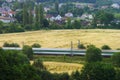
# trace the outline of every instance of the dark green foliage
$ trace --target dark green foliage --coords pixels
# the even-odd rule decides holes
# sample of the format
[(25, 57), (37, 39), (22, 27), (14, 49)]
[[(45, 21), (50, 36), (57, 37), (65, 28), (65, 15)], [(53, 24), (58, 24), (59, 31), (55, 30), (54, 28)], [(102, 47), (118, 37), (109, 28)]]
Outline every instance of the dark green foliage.
[(86, 58), (86, 62), (93, 62), (102, 61), (102, 59), (101, 50), (93, 45), (89, 45), (89, 47), (87, 49), (85, 57)]
[(88, 63), (82, 68), (81, 73), (81, 79), (79, 80), (115, 80), (115, 74), (116, 76), (115, 70), (113, 66), (109, 64), (95, 63)]
[(86, 47), (82, 44), (78, 44), (78, 49), (86, 49)]
[(34, 48), (41, 48), (41, 45), (37, 43), (35, 43), (31, 46)]
[(35, 59), (33, 66), (35, 66), (37, 69), (42, 70), (46, 70), (46, 68), (43, 64), (42, 60), (41, 59), (37, 59), (36, 61)]
[(80, 77), (80, 72), (78, 71), (74, 71), (76, 72), (72, 72), (71, 76), (71, 80), (81, 80)]
[[(42, 77), (37, 74), (37, 68), (36, 70), (33, 66), (29, 65), (23, 65), (21, 69), (23, 76), (24, 74), (23, 79), (26, 80), (43, 80)], [(21, 78), (21, 80), (22, 80), (22, 79)]]
[(35, 68), (30, 65), (29, 60), (24, 54), (20, 53), (19, 53), (16, 51), (5, 51), (1, 49), (0, 50), (0, 73), (1, 77), (0, 75), (0, 80), (40, 80), (39, 76), (36, 74), (37, 72)]
[(112, 61), (115, 66), (120, 67), (120, 52), (116, 53), (114, 53), (112, 57)]
[(80, 29), (81, 28), (81, 24), (80, 21), (76, 20), (72, 23), (73, 28), (76, 29)]
[(15, 43), (11, 43), (5, 42), (3, 45), (3, 47), (20, 47), (19, 44)]
[(25, 55), (27, 55), (27, 56), (31, 61), (33, 58), (33, 52), (32, 47), (28, 46), (29, 45), (24, 45), (22, 50)]
[(59, 74), (55, 73), (53, 75), (53, 80), (70, 80), (70, 75), (69, 77), (68, 73), (63, 73)]
[(103, 45), (101, 48), (101, 49), (106, 50), (111, 50), (111, 48), (107, 45)]
[(119, 80), (120, 78), (120, 69), (118, 67), (116, 70), (116, 79), (114, 80)]

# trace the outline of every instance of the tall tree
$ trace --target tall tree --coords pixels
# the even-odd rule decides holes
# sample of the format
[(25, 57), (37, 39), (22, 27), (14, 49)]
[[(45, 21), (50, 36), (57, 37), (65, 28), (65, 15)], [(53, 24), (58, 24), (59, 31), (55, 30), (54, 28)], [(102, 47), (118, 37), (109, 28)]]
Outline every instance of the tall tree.
[(43, 26), (44, 14), (44, 10), (42, 4), (40, 4), (39, 11), (39, 22), (41, 27), (45, 27)]
[(58, 0), (55, 2), (55, 10), (58, 15), (59, 13), (59, 4)]
[(29, 24), (28, 23), (29, 21), (28, 16), (28, 12), (26, 3), (24, 3), (23, 6), (23, 25)]
[(34, 29), (39, 29), (40, 27), (39, 23), (40, 25), (39, 20), (39, 9), (38, 5), (36, 5), (35, 10), (35, 22), (33, 23), (35, 23), (34, 27), (36, 28)]

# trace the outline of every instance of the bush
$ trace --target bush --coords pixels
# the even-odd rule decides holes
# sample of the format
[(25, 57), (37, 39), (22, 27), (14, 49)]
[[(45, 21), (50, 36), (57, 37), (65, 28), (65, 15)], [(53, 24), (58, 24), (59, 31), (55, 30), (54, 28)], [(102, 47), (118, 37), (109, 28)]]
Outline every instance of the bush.
[(97, 62), (98, 63), (95, 62), (93, 63), (88, 63), (82, 68), (81, 73), (81, 77), (80, 75), (81, 79), (79, 80), (115, 80), (115, 76), (116, 74), (115, 70), (113, 66), (109, 64), (105, 64)]
[(112, 57), (113, 64), (118, 67), (120, 67), (120, 52), (116, 53), (114, 53)]
[(89, 62), (93, 62), (102, 61), (102, 58), (101, 51), (98, 47), (97, 49), (94, 45), (89, 45), (89, 47), (87, 49), (85, 57), (86, 57), (86, 61)]
[(34, 48), (41, 48), (41, 45), (37, 43), (35, 43), (31, 46)]
[(5, 42), (3, 45), (3, 47), (20, 47), (19, 44), (15, 43), (9, 43)]
[(46, 68), (43, 64), (42, 60), (40, 59), (36, 59), (34, 62), (33, 66), (34, 66), (38, 69), (42, 70), (46, 70)]
[(78, 44), (78, 49), (86, 49), (86, 47), (82, 44)]
[(71, 76), (71, 80), (81, 80), (80, 77), (80, 72), (78, 71), (74, 71), (76, 72), (72, 72)]
[(106, 50), (111, 50), (111, 48), (107, 45), (103, 45), (101, 48), (101, 49)]
[(22, 50), (25, 55), (27, 55), (27, 56), (31, 61), (33, 58), (33, 52), (32, 47), (28, 46), (29, 45), (24, 45)]

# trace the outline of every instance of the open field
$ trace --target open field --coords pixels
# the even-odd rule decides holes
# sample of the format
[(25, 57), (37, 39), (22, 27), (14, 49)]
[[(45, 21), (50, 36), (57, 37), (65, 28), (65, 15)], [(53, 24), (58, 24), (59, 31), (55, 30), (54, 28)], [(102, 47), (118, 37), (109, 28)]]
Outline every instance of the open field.
[[(54, 62), (46, 61), (44, 61), (43, 64), (46, 68), (46, 69), (52, 73), (62, 73), (66, 72), (70, 74), (74, 71), (79, 70), (81, 70), (83, 66), (83, 64), (71, 63), (57, 62), (52, 61)], [(34, 61), (31, 61), (31, 65), (33, 62)]]
[(80, 70), (82, 70), (80, 69), (84, 66), (82, 64), (70, 63), (54, 62), (44, 62), (43, 64), (46, 66), (47, 70), (53, 73), (59, 73), (68, 72), (69, 74), (73, 72), (73, 71)]
[(77, 46), (78, 40), (82, 41), (80, 42), (86, 45), (91, 44), (93, 44), (97, 46), (98, 47), (100, 47), (105, 44), (109, 45), (113, 49), (115, 49), (120, 48), (120, 30), (112, 30), (108, 29), (104, 30), (96, 29), (92, 30), (94, 29), (89, 29), (87, 30), (45, 30), (35, 31), (20, 33), (3, 34), (0, 34), (0, 46), (2, 46), (4, 42), (15, 42), (21, 45), (22, 46), (24, 44), (28, 45), (32, 45), (33, 43), (37, 43), (41, 44), (42, 47), (47, 48), (70, 48), (70, 44), (72, 40), (73, 41), (74, 47), (75, 49)]

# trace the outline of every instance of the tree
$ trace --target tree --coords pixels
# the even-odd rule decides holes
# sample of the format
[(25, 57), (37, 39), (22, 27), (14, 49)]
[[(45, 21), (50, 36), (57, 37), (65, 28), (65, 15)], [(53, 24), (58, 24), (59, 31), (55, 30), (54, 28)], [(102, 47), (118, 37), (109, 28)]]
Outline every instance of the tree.
[(29, 45), (24, 45), (22, 50), (25, 55), (27, 55), (27, 56), (31, 61), (33, 58), (33, 52), (32, 47), (28, 46)]
[(35, 18), (35, 27), (34, 25), (35, 29), (40, 29), (39, 16), (39, 9), (38, 5), (36, 5), (35, 10), (35, 15), (36, 13)]
[(35, 43), (31, 46), (34, 48), (40, 48), (42, 46), (39, 44)]
[(40, 4), (39, 9), (39, 22), (41, 27), (44, 27), (43, 21), (44, 19), (44, 10), (42, 4)]
[(29, 23), (29, 17), (28, 13), (27, 4), (25, 2), (23, 5), (23, 25), (25, 25)]
[(101, 49), (106, 50), (110, 50), (111, 48), (107, 45), (103, 45), (101, 48)]
[(93, 45), (90, 45), (87, 49), (85, 57), (86, 58), (86, 62), (93, 62), (102, 61), (102, 59), (101, 50)]
[(41, 59), (37, 59), (36, 61), (35, 59), (33, 66), (35, 66), (37, 69), (42, 70), (46, 70), (46, 68), (43, 64), (42, 60)]
[(79, 80), (115, 80), (115, 76), (116, 74), (115, 70), (113, 66), (109, 64), (105, 64), (97, 62), (93, 62), (95, 63), (88, 63), (82, 68), (81, 73), (81, 77), (80, 75), (81, 79)]
[(72, 72), (71, 76), (71, 80), (81, 80), (80, 77), (80, 72), (78, 71), (74, 71), (76, 72)]
[(112, 56), (112, 61), (115, 66), (120, 67), (120, 52), (116, 53), (115, 52)]
[(55, 10), (57, 13), (58, 15), (59, 13), (59, 4), (58, 0), (55, 2)]
[(81, 24), (80, 21), (76, 20), (75, 20), (72, 25), (74, 29), (80, 29), (81, 28)]
[(97, 22), (99, 23), (97, 24), (105, 24), (103, 25), (108, 26), (108, 25), (112, 23), (110, 22), (114, 20), (114, 15), (110, 13), (108, 13), (104, 11), (98, 11), (95, 15), (95, 17), (94, 17)]

